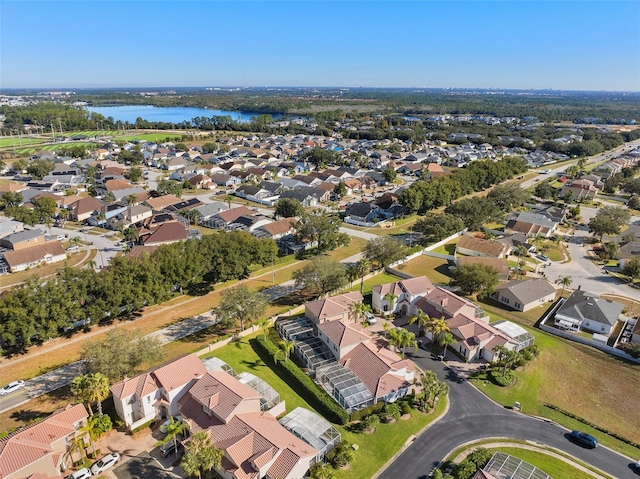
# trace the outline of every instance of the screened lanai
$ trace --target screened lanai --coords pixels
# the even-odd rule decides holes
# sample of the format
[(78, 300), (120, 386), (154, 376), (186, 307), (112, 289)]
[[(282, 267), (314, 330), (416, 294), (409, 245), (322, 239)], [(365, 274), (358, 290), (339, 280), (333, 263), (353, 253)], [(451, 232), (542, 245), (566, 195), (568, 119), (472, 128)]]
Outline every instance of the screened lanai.
[(305, 408), (298, 407), (279, 420), (279, 423), (293, 434), (300, 438), (319, 451), (318, 460), (322, 460), (341, 440), (341, 435), (329, 422), (319, 415)]
[(237, 377), (238, 380), (260, 394), (261, 398), (260, 403), (262, 411), (267, 411), (276, 405), (280, 402), (280, 397), (276, 390), (263, 380), (248, 372), (242, 372)]
[(316, 379), (323, 388), (349, 413), (361, 409), (374, 403), (375, 398), (369, 390), (355, 374), (350, 370), (338, 363), (333, 363), (316, 370)]

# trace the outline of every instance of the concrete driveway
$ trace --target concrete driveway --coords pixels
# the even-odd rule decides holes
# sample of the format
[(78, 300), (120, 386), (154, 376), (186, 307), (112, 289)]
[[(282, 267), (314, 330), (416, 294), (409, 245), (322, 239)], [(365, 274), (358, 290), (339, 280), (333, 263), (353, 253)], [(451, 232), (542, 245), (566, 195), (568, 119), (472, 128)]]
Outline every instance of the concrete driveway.
[(145, 451), (130, 459), (114, 469), (110, 472), (109, 477), (114, 477), (118, 479), (145, 479), (149, 478), (160, 479), (169, 479), (180, 478), (181, 476), (169, 470), (166, 470), (158, 460), (149, 453)]

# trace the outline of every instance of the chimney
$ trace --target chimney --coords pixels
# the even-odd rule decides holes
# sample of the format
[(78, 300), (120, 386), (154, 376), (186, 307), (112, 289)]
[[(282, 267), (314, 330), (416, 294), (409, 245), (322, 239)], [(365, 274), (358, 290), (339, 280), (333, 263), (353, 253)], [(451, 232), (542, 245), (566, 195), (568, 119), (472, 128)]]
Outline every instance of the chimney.
[(443, 298), (441, 301), (441, 305), (442, 307), (446, 307), (448, 303), (448, 298)]

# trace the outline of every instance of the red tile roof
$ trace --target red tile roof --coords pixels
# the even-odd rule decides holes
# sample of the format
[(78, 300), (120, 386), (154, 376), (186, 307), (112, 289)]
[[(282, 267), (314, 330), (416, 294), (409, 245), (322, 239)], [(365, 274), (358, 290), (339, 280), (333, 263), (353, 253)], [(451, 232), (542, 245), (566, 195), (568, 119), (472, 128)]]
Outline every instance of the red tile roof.
[(369, 340), (369, 336), (358, 323), (351, 323), (347, 320), (335, 321), (325, 322), (318, 325), (318, 330), (323, 332), (330, 340), (340, 348), (357, 344), (361, 342)]
[(305, 308), (310, 311), (321, 321), (325, 318), (349, 312), (353, 303), (362, 302), (364, 298), (360, 292), (350, 292), (344, 294), (324, 299), (309, 302), (305, 304)]
[(152, 234), (143, 239), (144, 246), (147, 246), (157, 244), (162, 244), (175, 242), (188, 239), (184, 224), (177, 222), (167, 222), (162, 224), (152, 231)]
[(54, 461), (55, 454), (52, 448), (52, 443), (75, 432), (75, 424), (87, 418), (88, 414), (82, 403), (68, 406), (55, 412), (47, 418), (37, 423), (0, 440), (0, 477), (8, 476), (33, 463), (50, 455), (53, 466), (58, 466)]

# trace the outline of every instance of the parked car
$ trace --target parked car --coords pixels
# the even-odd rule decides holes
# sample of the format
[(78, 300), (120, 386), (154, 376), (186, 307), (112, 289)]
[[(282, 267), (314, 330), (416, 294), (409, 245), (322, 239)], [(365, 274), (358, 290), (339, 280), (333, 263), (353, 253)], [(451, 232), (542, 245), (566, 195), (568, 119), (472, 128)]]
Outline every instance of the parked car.
[(598, 442), (596, 438), (586, 433), (576, 430), (571, 431), (571, 437), (577, 442), (584, 446), (592, 448), (596, 448), (598, 446)]
[(377, 323), (377, 321), (373, 314), (369, 312), (365, 312), (364, 314), (367, 322), (368, 324), (373, 325)]
[(547, 256), (543, 254), (538, 254), (537, 256), (540, 260), (545, 261), (549, 261), (549, 260), (548, 256)]
[(444, 356), (440, 354), (441, 355), (436, 354), (432, 354), (431, 357), (433, 360), (442, 361), (444, 360)]
[(2, 388), (0, 390), (0, 396), (3, 396), (14, 392), (19, 390), (23, 388), (25, 383), (21, 380), (17, 380), (19, 381), (14, 381), (8, 384)]
[(159, 428), (160, 432), (166, 434), (169, 426), (170, 425), (172, 420), (175, 422), (179, 423), (183, 420), (181, 416), (175, 416), (175, 417), (167, 419), (163, 424), (161, 424)]
[(92, 476), (92, 475), (91, 471), (87, 468), (83, 468), (71, 474), (66, 476), (65, 479), (86, 479)]
[(635, 463), (634, 464), (635, 468), (639, 471), (640, 471), (640, 460), (639, 460)]
[[(163, 457), (167, 457), (175, 452), (175, 449), (176, 443), (172, 440), (167, 443), (161, 446), (160, 449), (160, 455)], [(177, 444), (178, 450), (182, 449), (183, 445), (179, 442), (178, 441)]]
[(91, 467), (91, 474), (96, 475), (100, 474), (116, 464), (120, 459), (120, 455), (117, 453), (110, 453), (94, 463)]

